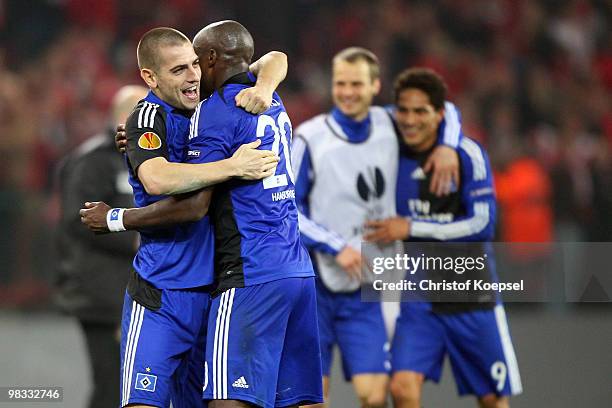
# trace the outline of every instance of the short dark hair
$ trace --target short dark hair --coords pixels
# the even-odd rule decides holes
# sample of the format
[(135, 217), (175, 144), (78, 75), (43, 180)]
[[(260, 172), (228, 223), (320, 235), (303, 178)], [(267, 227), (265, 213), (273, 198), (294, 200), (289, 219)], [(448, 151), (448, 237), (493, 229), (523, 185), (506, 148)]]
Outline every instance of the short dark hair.
[(181, 45), (185, 43), (190, 43), (190, 40), (181, 32), (172, 28), (166, 27), (160, 27), (147, 31), (141, 38), (137, 47), (137, 55), (139, 68), (141, 69), (145, 68), (154, 69), (158, 68), (159, 62), (159, 48), (163, 46), (172, 46)]
[(364, 61), (369, 65), (370, 76), (372, 81), (380, 77), (380, 72), (379, 61), (376, 55), (372, 52), (364, 48), (360, 47), (349, 47), (337, 53), (333, 58), (332, 62), (334, 63), (338, 61), (345, 61), (350, 63), (354, 63), (358, 61)]
[(438, 111), (443, 109), (447, 93), (447, 87), (442, 77), (432, 70), (427, 68), (411, 68), (405, 70), (398, 75), (394, 82), (394, 101), (398, 101), (400, 93), (406, 89), (415, 88), (420, 90), (427, 94), (432, 105)]

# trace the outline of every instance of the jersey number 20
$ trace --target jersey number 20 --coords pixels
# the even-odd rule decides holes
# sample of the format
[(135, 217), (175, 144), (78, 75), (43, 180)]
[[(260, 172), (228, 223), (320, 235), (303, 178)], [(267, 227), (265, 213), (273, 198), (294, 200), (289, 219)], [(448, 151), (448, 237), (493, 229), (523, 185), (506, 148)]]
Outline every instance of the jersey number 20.
[[(256, 137), (261, 138), (264, 136), (267, 128), (270, 127), (274, 134), (274, 139), (272, 147), (274, 154), (279, 155), (280, 149), (282, 143), (282, 154), (285, 160), (285, 173), (275, 174), (264, 179), (263, 184), (264, 189), (287, 186), (288, 185), (287, 174), (292, 184), (295, 182), (290, 162), (289, 145), (289, 140), (291, 137), (291, 122), (285, 111), (281, 112), (276, 121), (273, 117), (266, 115), (261, 115), (258, 119)], [(279, 166), (276, 173), (279, 173)], [(287, 135), (287, 128), (289, 132)]]

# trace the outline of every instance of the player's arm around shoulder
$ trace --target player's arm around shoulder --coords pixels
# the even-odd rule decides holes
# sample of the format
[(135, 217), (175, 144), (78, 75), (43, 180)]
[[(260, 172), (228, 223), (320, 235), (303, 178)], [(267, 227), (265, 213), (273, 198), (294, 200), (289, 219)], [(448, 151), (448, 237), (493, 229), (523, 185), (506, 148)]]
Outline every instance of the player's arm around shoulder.
[(229, 162), (235, 173), (234, 177), (246, 180), (258, 180), (274, 174), (278, 160), (275, 154), (268, 150), (259, 150), (260, 140), (241, 142), (237, 135), (245, 118), (252, 120), (257, 117), (233, 105), (233, 97), (239, 91), (234, 89), (231, 93), (221, 90), (223, 94), (216, 92), (209, 98), (201, 103), (192, 118), (192, 133), (189, 137), (187, 162), (195, 164), (211, 166), (218, 163)]
[[(114, 232), (119, 232), (127, 230), (142, 230), (168, 226), (182, 223), (199, 221), (207, 214), (211, 199), (212, 191), (210, 188), (194, 192), (172, 196), (140, 208), (112, 208), (106, 203), (102, 201), (85, 203), (83, 207), (79, 212), (82, 221), (91, 231), (99, 233)], [(114, 221), (111, 217), (114, 210), (117, 215)]]
[(444, 105), (444, 117), (438, 128), (438, 144), (428, 158), (423, 168), (426, 173), (432, 172), (432, 176), (430, 184), (430, 191), (438, 197), (447, 195), (451, 192), (453, 184), (458, 185), (460, 180), (459, 158), (457, 152), (463, 136), (461, 132), (461, 118), (459, 110), (452, 102), (446, 101)]
[[(170, 162), (168, 156), (167, 140), (156, 133), (151, 135), (150, 129), (155, 130), (165, 136), (165, 123), (158, 122), (159, 116), (147, 116), (146, 112), (142, 116), (150, 118), (148, 124), (154, 124), (149, 128), (143, 129), (137, 122), (137, 113), (131, 116), (126, 127), (127, 139), (128, 146), (127, 151), (131, 166), (147, 192), (152, 195), (168, 195), (185, 193), (208, 187), (228, 180), (233, 177), (249, 179), (259, 179), (267, 176), (272, 162), (275, 166), (276, 160), (271, 152), (255, 150), (244, 152), (238, 156), (212, 163), (190, 164)], [(188, 137), (186, 134), (177, 137)]]
[(286, 77), (288, 66), (287, 55), (279, 51), (271, 51), (252, 63), (248, 70), (257, 77), (255, 86), (241, 90), (235, 97), (236, 105), (244, 109), (249, 113), (258, 114), (265, 112), (271, 105), (274, 92), (278, 86)]

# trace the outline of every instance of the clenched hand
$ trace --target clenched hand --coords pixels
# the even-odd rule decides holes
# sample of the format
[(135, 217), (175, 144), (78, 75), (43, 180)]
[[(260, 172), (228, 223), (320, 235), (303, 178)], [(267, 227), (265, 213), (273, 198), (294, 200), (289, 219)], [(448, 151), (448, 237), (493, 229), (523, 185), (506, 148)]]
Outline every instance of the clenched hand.
[(91, 230), (98, 233), (102, 233), (109, 232), (106, 219), (107, 214), (111, 207), (104, 202), (84, 202), (84, 208), (79, 211), (81, 222), (87, 226)]
[(271, 106), (272, 100), (272, 93), (257, 86), (246, 88), (240, 91), (235, 98), (236, 106), (240, 107), (252, 114), (259, 114), (264, 112)]

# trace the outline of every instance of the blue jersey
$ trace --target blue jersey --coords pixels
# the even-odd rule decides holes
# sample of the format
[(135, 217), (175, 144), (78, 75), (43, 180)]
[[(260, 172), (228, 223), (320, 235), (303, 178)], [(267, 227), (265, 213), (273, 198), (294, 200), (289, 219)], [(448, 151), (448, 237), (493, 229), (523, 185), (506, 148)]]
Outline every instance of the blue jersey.
[[(140, 246), (133, 263), (135, 269), (141, 277), (159, 289), (179, 289), (192, 288), (211, 284), (213, 280), (213, 263), (214, 241), (208, 216), (199, 221), (151, 230), (140, 231)], [(143, 207), (162, 199), (167, 196), (154, 196), (147, 193), (137, 175), (138, 166), (150, 159), (161, 157), (171, 162), (181, 162), (185, 160), (191, 113), (174, 108), (150, 92), (147, 97), (138, 103), (126, 122), (127, 150), (129, 173), (129, 181), (133, 188), (136, 207)]]
[(488, 156), (479, 144), (464, 136), (457, 149), (460, 165), (460, 186), (454, 185), (449, 196), (438, 197), (429, 191), (431, 173), (427, 175), (422, 168), (430, 152), (414, 153), (404, 147), (400, 158), (397, 187), (397, 198), (396, 207), (399, 215), (411, 217), (411, 240), (458, 242), (483, 242), (492, 240), (494, 233), (496, 207), (492, 174)]
[(290, 164), (291, 123), (279, 96), (274, 93), (272, 105), (263, 115), (253, 115), (235, 106), (234, 98), (239, 91), (254, 84), (251, 74), (243, 73), (230, 78), (222, 87), (199, 105), (193, 116), (189, 145), (188, 161), (192, 163), (212, 162), (228, 158), (242, 145), (261, 138), (261, 149), (270, 149), (281, 157), (274, 175), (259, 181), (245, 181), (233, 180), (215, 187), (209, 213), (215, 228), (215, 268), (217, 292), (233, 287), (249, 286), (284, 278), (313, 276), (312, 265), (308, 254), (301, 241), (298, 226), (298, 215), (295, 200), (294, 178)]
[[(465, 256), (466, 251), (485, 252), (489, 254), (486, 268), (470, 275), (471, 279), (497, 280), (494, 264), (489, 242), (493, 239), (496, 215), (496, 206), (492, 172), (487, 154), (479, 144), (466, 137), (462, 137), (457, 150), (460, 166), (460, 186), (454, 185), (449, 195), (438, 197), (429, 191), (431, 174), (426, 174), (422, 168), (431, 151), (415, 153), (403, 145), (401, 150), (396, 194), (397, 200), (396, 204), (398, 215), (411, 217), (410, 241), (475, 242), (457, 249)], [(478, 291), (460, 294), (461, 299), (474, 298), (471, 302), (454, 301), (425, 304), (434, 311), (442, 313), (454, 313), (471, 310), (492, 308), (498, 300), (494, 292), (483, 293)]]

